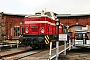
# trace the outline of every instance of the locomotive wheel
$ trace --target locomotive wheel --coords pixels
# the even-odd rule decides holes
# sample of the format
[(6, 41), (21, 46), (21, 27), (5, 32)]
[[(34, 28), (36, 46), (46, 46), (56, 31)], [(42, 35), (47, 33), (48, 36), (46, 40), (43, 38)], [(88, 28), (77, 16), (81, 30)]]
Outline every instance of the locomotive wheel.
[(46, 48), (45, 45), (41, 44), (32, 44), (34, 45), (29, 45), (34, 49), (41, 49)]
[(38, 45), (34, 44), (33, 45), (29, 45), (34, 49), (38, 48)]

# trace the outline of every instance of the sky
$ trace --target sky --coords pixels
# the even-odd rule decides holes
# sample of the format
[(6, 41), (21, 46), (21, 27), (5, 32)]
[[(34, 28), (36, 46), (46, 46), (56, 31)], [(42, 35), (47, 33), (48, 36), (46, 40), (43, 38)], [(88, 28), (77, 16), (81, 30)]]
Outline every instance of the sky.
[(0, 12), (10, 13), (17, 14), (33, 14), (38, 11), (45, 10), (45, 9), (49, 11), (52, 11), (58, 14), (89, 14), (90, 12), (90, 0), (0, 0)]

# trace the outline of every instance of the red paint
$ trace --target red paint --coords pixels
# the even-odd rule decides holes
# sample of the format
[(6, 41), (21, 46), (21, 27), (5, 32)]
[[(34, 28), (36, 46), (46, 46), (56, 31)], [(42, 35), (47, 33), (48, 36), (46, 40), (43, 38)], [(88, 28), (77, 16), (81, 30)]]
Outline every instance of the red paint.
[[(55, 35), (56, 33), (56, 29), (55, 20), (52, 20), (51, 18), (44, 16), (45, 17), (40, 16), (42, 17), (33, 17), (25, 18), (24, 21), (24, 32), (25, 34), (42, 34)], [(62, 33), (62, 25), (60, 25), (59, 28), (59, 32)], [(27, 33), (26, 32), (26, 27), (28, 27), (29, 32)], [(42, 28), (44, 29), (44, 33), (41, 32)]]

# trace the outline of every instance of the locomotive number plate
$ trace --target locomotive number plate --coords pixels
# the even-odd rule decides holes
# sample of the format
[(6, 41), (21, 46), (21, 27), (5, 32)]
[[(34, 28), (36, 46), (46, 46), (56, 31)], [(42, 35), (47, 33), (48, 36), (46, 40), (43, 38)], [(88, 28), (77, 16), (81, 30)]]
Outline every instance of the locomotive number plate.
[(31, 28), (39, 28), (39, 26), (31, 26)]

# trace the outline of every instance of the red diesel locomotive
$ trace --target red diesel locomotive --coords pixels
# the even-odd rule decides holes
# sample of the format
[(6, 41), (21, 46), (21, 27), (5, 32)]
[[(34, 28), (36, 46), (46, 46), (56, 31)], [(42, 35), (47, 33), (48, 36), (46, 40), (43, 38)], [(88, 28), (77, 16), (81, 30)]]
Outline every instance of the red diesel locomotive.
[[(42, 12), (38, 12), (34, 15), (26, 17), (25, 16), (24, 23), (24, 34), (20, 36), (20, 41), (22, 44), (26, 44), (31, 46), (33, 48), (39, 48), (39, 47), (48, 45), (50, 41), (55, 41), (57, 38), (57, 34), (56, 23), (55, 25), (56, 22), (53, 16), (54, 16), (54, 13), (53, 12), (43, 11)], [(60, 24), (59, 29), (59, 30), (60, 35), (63, 31), (62, 24)]]

